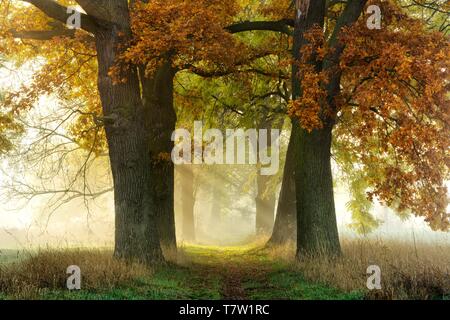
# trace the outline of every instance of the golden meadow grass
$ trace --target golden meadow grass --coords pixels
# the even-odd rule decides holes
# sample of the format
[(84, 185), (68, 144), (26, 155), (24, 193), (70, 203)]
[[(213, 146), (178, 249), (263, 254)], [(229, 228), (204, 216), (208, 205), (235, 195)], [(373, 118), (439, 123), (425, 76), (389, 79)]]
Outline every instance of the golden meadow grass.
[(69, 265), (78, 265), (82, 271), (82, 288), (87, 290), (104, 289), (111, 289), (121, 285), (125, 285), (134, 279), (141, 277), (150, 275), (151, 271), (144, 266), (136, 263), (128, 264), (124, 262), (113, 258), (112, 251), (106, 250), (64, 249), (66, 250), (44, 250), (31, 255), (22, 261), (4, 265), (0, 265), (0, 293), (6, 294), (14, 298), (35, 298), (44, 290), (53, 289), (66, 290), (66, 283), (68, 275), (65, 273)]
[[(309, 257), (300, 262), (294, 262), (293, 248), (288, 246), (269, 250), (270, 254), (277, 258), (282, 258), (290, 262), (293, 268), (300, 271), (307, 280), (320, 282), (347, 291), (357, 290), (365, 292), (365, 297), (369, 299), (429, 299), (450, 297), (450, 244), (416, 244), (393, 240), (351, 240), (345, 239), (341, 242), (343, 254), (340, 258), (331, 259), (321, 256)], [(381, 269), (381, 290), (368, 290), (366, 285), (368, 276), (366, 270), (369, 265), (378, 265)]]

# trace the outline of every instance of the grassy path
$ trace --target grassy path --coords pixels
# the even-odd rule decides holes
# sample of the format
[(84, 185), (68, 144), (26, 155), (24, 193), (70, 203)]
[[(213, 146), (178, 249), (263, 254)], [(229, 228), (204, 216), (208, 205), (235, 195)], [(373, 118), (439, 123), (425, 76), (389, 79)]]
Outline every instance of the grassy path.
[[(263, 251), (246, 247), (217, 248), (199, 247), (189, 247), (185, 249), (186, 259), (186, 265), (193, 275), (213, 275), (219, 284), (218, 291), (220, 299), (229, 300), (252, 299), (356, 299), (361, 297), (356, 293), (344, 293), (324, 285), (310, 283), (304, 280), (301, 274), (292, 266), (284, 262), (273, 259)], [(198, 286), (204, 286), (208, 284), (192, 282), (192, 288), (195, 292)]]
[(246, 289), (246, 285), (249, 280), (254, 280), (261, 284), (266, 284), (268, 274), (272, 271), (272, 267), (261, 261), (258, 261), (256, 254), (252, 253), (247, 249), (231, 248), (218, 248), (190, 247), (186, 250), (188, 264), (192, 272), (204, 274), (214, 274), (219, 280), (221, 284), (219, 293), (222, 299), (227, 300), (241, 300), (251, 298)]
[[(119, 287), (107, 288), (83, 289), (79, 291), (70, 291), (63, 289), (43, 289), (37, 299), (145, 299), (172, 300), (185, 299), (189, 300), (206, 299), (240, 300), (245, 299), (257, 300), (288, 299), (358, 299), (362, 296), (357, 293), (345, 293), (321, 284), (307, 282), (294, 267), (285, 262), (274, 259), (264, 251), (249, 247), (215, 247), (187, 246), (181, 249), (177, 263), (171, 263), (156, 270), (152, 275), (136, 278)], [(0, 291), (0, 300), (2, 295)]]

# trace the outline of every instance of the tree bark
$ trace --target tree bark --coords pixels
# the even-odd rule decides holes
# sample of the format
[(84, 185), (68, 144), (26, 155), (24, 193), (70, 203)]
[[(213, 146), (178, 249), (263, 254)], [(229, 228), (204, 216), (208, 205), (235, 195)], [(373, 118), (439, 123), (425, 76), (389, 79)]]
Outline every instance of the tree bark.
[[(340, 247), (337, 229), (331, 168), (331, 152), (330, 154), (332, 125), (326, 123), (324, 129), (315, 130), (310, 133), (299, 127), (299, 122), (295, 120), (292, 127), (292, 138), (296, 146), (295, 165), (295, 179), (297, 222), (297, 258), (301, 259), (305, 254), (313, 254), (324, 253), (333, 255), (340, 254)], [(303, 33), (315, 25), (323, 27), (327, 0), (317, 0), (314, 5), (310, 6), (308, 12), (295, 21), (293, 55), (295, 60), (300, 59), (300, 48), (307, 43)], [(296, 99), (301, 96), (302, 92), (298, 75), (298, 66), (294, 62), (292, 76), (293, 98)], [(319, 72), (322, 64), (317, 61), (310, 61)]]
[(293, 133), (291, 131), (291, 135), (288, 146), (285, 163), (281, 188), (278, 203), (276, 217), (272, 235), (267, 244), (269, 246), (279, 246), (296, 242), (296, 234), (297, 230), (296, 219), (296, 197), (294, 172), (295, 162), (295, 155), (296, 147), (294, 143)]
[[(130, 68), (126, 75), (126, 82), (115, 84), (108, 74), (110, 69), (114, 64), (119, 51), (119, 45), (124, 40), (119, 36), (120, 32), (129, 33), (127, 26), (121, 28), (117, 26), (113, 28), (100, 31), (96, 33), (96, 44), (99, 69), (98, 84), (105, 121), (105, 128), (109, 149), (109, 153), (114, 186), (115, 217), (115, 256), (130, 261), (138, 261), (149, 264), (159, 263), (164, 260), (160, 246), (154, 200), (151, 196), (152, 177), (150, 173), (152, 163), (148, 148), (148, 132), (143, 114), (145, 109), (140, 96), (140, 88), (137, 70)], [(122, 12), (123, 16), (127, 17), (129, 12)]]
[[(141, 215), (139, 229), (152, 231), (140, 231), (146, 234), (138, 238), (143, 242), (140, 247), (148, 246), (148, 251), (157, 251), (157, 255), (161, 255), (161, 246), (166, 253), (176, 251), (175, 219), (174, 214), (174, 167), (170, 157), (173, 146), (171, 135), (175, 129), (176, 117), (173, 102), (173, 83), (175, 72), (168, 58), (152, 75), (146, 75), (143, 66), (130, 66), (129, 71), (120, 75), (128, 82), (113, 85), (108, 75), (110, 68), (117, 63), (116, 58), (131, 35), (128, 2), (123, 0), (103, 1), (103, 5), (97, 4), (106, 13), (103, 20), (109, 22), (96, 34), (97, 50), (99, 54), (99, 85), (105, 118), (114, 118), (113, 125), (105, 123), (112, 165), (115, 171), (126, 170), (140, 180), (137, 184), (143, 187), (138, 193), (133, 192), (138, 199), (131, 199), (129, 206), (141, 207), (141, 201), (145, 201), (145, 210), (136, 209), (136, 215)], [(135, 219), (130, 215), (115, 212), (119, 217), (116, 222), (116, 246), (122, 249), (123, 234), (127, 234), (129, 226), (133, 224), (130, 220)], [(139, 151), (133, 156), (134, 150), (124, 151), (129, 154), (115, 154), (120, 151), (111, 150), (112, 139), (116, 137), (124, 143), (135, 144)], [(122, 181), (114, 177), (119, 175), (113, 172), (117, 201), (121, 201), (121, 193), (131, 189), (119, 187)], [(133, 157), (133, 162), (121, 163), (121, 158)], [(120, 166), (116, 168), (112, 161), (119, 162)], [(154, 260), (162, 260), (159, 256)], [(153, 260), (145, 257), (144, 260)], [(127, 254), (118, 253), (119, 256)], [(120, 90), (123, 86), (127, 89)], [(145, 191), (145, 195), (139, 194)], [(124, 130), (119, 129), (123, 126)]]
[(146, 107), (146, 122), (149, 133), (149, 141), (148, 146), (152, 164), (150, 174), (152, 182), (150, 192), (153, 198), (154, 210), (158, 219), (159, 234), (161, 245), (165, 252), (176, 252), (176, 239), (174, 205), (174, 165), (170, 157), (173, 146), (171, 139), (172, 132), (175, 130), (177, 118), (174, 107), (173, 98), (173, 83), (176, 71), (172, 67), (170, 61), (166, 61), (155, 73), (153, 78), (148, 79), (144, 77), (143, 72), (141, 72), (141, 76), (143, 88), (143, 100)]
[(340, 255), (340, 246), (336, 218), (334, 199), (333, 184), (331, 166), (331, 154), (332, 126), (329, 125), (323, 129), (315, 130), (310, 133), (299, 127), (296, 122), (293, 130), (297, 132), (294, 136), (297, 147), (296, 158), (295, 181), (297, 204), (297, 257), (300, 258), (305, 255), (316, 254), (321, 253), (329, 255)]

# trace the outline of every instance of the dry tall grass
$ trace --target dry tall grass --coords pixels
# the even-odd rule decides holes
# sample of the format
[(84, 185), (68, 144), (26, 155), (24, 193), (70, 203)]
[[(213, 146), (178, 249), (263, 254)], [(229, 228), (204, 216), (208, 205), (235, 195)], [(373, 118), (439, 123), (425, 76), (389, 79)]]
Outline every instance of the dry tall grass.
[[(312, 281), (318, 281), (346, 291), (358, 290), (364, 292), (367, 299), (437, 299), (450, 297), (450, 245), (446, 244), (441, 245), (435, 244), (416, 244), (392, 240), (343, 240), (341, 244), (343, 253), (341, 257), (333, 259), (320, 256), (306, 258), (301, 262), (294, 262), (292, 247), (285, 247), (270, 250), (272, 255), (286, 259), (292, 263), (294, 268), (301, 271), (305, 278)], [(381, 270), (381, 290), (368, 290), (366, 284), (369, 276), (366, 272), (368, 265), (378, 265)]]
[(88, 250), (68, 249), (66, 250), (57, 250), (39, 251), (23, 261), (5, 265), (0, 265), (0, 293), (6, 294), (10, 297), (20, 299), (32, 299), (37, 297), (44, 291), (50, 289), (66, 289), (66, 283), (68, 275), (66, 273), (68, 266), (75, 265), (79, 266), (81, 270), (82, 284), (83, 289), (107, 289), (126, 284), (130, 281), (139, 277), (148, 275), (152, 272), (144, 266), (139, 264), (128, 264), (113, 258), (111, 251), (105, 250)]
[[(347, 291), (362, 291), (367, 299), (421, 299), (450, 298), (450, 245), (424, 244), (416, 244), (394, 241), (342, 240), (343, 256), (333, 259), (320, 256), (306, 258), (301, 262), (295, 262), (292, 246), (269, 249), (269, 254), (275, 259), (281, 258), (286, 260), (307, 279), (313, 282), (320, 282)], [(67, 266), (78, 265), (82, 272), (82, 288), (94, 291), (132, 285), (132, 280), (151, 275), (151, 271), (141, 264), (130, 264), (113, 259), (111, 250), (49, 250), (39, 252), (22, 261), (0, 266), (0, 294), (17, 299), (32, 299), (42, 297), (42, 293), (56, 289), (66, 290)], [(366, 272), (368, 265), (378, 265), (381, 269), (381, 290), (368, 290), (366, 286), (368, 276)]]

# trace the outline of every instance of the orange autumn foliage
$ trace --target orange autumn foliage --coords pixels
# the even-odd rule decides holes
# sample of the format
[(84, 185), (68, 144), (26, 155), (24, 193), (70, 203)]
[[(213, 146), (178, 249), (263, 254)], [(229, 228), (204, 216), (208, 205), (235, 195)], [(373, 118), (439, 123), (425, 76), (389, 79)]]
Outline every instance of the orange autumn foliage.
[(121, 62), (113, 72), (117, 74), (124, 67), (123, 63), (137, 65), (144, 64), (147, 75), (151, 74), (163, 61), (170, 60), (175, 69), (188, 69), (195, 66), (206, 67), (213, 67), (220, 70), (228, 69), (241, 60), (248, 53), (245, 46), (224, 29), (232, 22), (233, 18), (239, 11), (239, 5), (234, 1), (207, 0), (191, 1), (168, 0), (156, 0), (148, 3), (138, 2), (130, 15), (132, 20), (133, 42), (126, 45), (128, 46), (120, 58)]
[(323, 70), (317, 71), (315, 65), (310, 62), (313, 60), (318, 60), (320, 61), (324, 59), (327, 51), (327, 45), (321, 28), (316, 26), (306, 32), (304, 36), (308, 43), (301, 48), (300, 61), (296, 62), (299, 68), (299, 72), (296, 76), (300, 78), (300, 85), (302, 89), (302, 95), (300, 99), (290, 101), (288, 111), (289, 115), (298, 119), (302, 127), (310, 132), (315, 129), (321, 129), (323, 125), (322, 117), (326, 117), (325, 113), (329, 114), (330, 112), (326, 102), (327, 94), (325, 87), (328, 83), (329, 76), (327, 71)]

